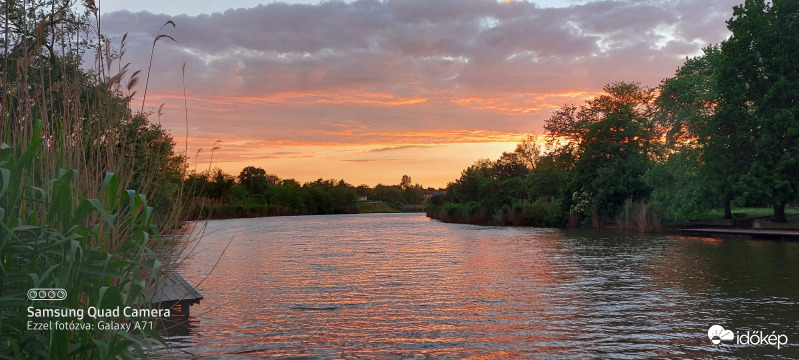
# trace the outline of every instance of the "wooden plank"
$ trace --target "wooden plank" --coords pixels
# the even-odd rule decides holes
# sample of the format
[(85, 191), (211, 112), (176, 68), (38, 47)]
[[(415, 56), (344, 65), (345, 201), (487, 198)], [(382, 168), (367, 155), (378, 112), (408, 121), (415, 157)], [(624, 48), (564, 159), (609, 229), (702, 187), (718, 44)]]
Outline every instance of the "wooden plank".
[(176, 272), (170, 272), (161, 282), (160, 287), (153, 298), (153, 302), (161, 302), (184, 301), (197, 302), (203, 298), (201, 294), (189, 284)]
[(686, 229), (681, 229), (680, 232), (684, 234), (689, 234), (713, 236), (740, 236), (756, 238), (774, 238), (786, 240), (799, 240), (799, 231), (791, 230), (767, 229), (732, 229), (710, 228), (690, 228)]

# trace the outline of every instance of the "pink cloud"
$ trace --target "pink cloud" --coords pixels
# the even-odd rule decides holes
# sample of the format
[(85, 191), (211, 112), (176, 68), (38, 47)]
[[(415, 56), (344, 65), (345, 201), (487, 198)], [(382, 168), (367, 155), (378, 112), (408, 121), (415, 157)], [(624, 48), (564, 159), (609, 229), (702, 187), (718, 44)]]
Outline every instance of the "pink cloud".
[[(187, 61), (186, 84), (191, 144), (200, 148), (202, 142), (222, 137), (229, 144), (315, 145), (433, 146), (444, 143), (504, 142), (531, 131), (539, 132), (554, 107), (569, 103), (580, 103), (611, 81), (637, 81), (655, 87), (661, 79), (671, 76), (688, 55), (698, 54), (703, 46), (722, 41), (728, 34), (724, 23), (740, 0), (622, 1), (595, 1), (566, 8), (544, 8), (522, 1), (503, 3), (492, 0), (361, 0), (353, 2), (322, 2), (317, 5), (292, 5), (277, 3), (207, 15), (173, 17), (177, 27), (167, 32), (178, 41), (157, 43), (147, 107), (152, 109), (165, 102), (167, 111), (161, 120), (180, 139), (185, 130), (181, 65)], [(104, 15), (103, 30), (117, 40), (127, 31), (129, 35), (125, 60), (135, 68), (146, 68), (155, 31), (170, 18), (145, 12), (133, 13), (121, 11)], [(233, 150), (245, 145), (230, 146), (218, 153), (220, 161), (238, 161)]]

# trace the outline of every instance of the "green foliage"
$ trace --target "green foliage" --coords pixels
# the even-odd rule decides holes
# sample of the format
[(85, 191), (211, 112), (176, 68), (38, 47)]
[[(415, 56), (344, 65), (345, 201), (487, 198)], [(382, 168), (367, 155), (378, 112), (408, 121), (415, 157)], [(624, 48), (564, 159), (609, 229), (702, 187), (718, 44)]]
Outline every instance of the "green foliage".
[(195, 204), (187, 216), (191, 218), (221, 218), (288, 215), (354, 213), (361, 212), (356, 205), (358, 193), (355, 187), (343, 181), (321, 179), (301, 185), (293, 179), (280, 180), (274, 175), (266, 174), (265, 170), (254, 167), (247, 167), (240, 174), (237, 183), (233, 177), (216, 168), (210, 177), (207, 173), (192, 173), (185, 179), (185, 186), (196, 199)]
[(270, 184), (265, 170), (264, 169), (251, 166), (243, 168), (238, 177), (238, 183), (244, 187), (248, 195), (252, 196), (265, 193)]
[(510, 205), (504, 206), (501, 213), (501, 220), (503, 225), (525, 226), (548, 227), (557, 227), (565, 225), (565, 218), (561, 211), (561, 206), (559, 200), (550, 198), (542, 198), (532, 202), (525, 201), (523, 202), (516, 202)]
[(186, 171), (187, 163), (185, 155), (175, 153), (175, 140), (158, 124), (150, 124), (144, 114), (138, 114), (122, 122), (119, 128), (118, 143), (126, 162), (131, 164), (132, 175), (129, 187), (135, 189), (154, 189), (149, 195), (150, 203), (156, 210), (156, 218), (161, 221), (168, 217), (171, 213), (175, 198), (179, 197), (180, 187)]
[(722, 100), (720, 113), (735, 121), (737, 137), (756, 150), (746, 157), (749, 165), (741, 168), (748, 172), (736, 179), (743, 184), (744, 195), (765, 198), (774, 206), (777, 221), (785, 222), (784, 204), (797, 199), (799, 192), (799, 154), (791, 149), (799, 149), (799, 64), (796, 60), (799, 56), (799, 3), (792, 0), (777, 0), (769, 2), (762, 0), (748, 0), (742, 5), (734, 7), (733, 16), (727, 23), (732, 35), (721, 47), (721, 58), (718, 69), (718, 75)]
[(677, 71), (674, 77), (663, 80), (660, 86), (660, 94), (656, 100), (657, 107), (656, 118), (657, 124), (664, 129), (668, 146), (677, 149), (687, 146), (694, 146), (700, 138), (706, 139), (713, 134), (708, 132), (713, 130), (707, 126), (715, 114), (719, 99), (717, 77), (715, 73), (721, 54), (719, 46), (710, 46), (703, 49), (703, 55), (688, 59)]
[[(0, 358), (142, 358), (159, 334), (97, 330), (27, 330), (27, 306), (72, 308), (129, 306), (139, 308), (149, 306), (149, 296), (157, 277), (169, 264), (161, 264), (154, 254), (171, 251), (161, 246), (156, 222), (170, 229), (177, 221), (170, 210), (177, 205), (185, 166), (183, 157), (175, 154), (172, 138), (160, 127), (148, 124), (145, 113), (134, 114), (128, 107), (138, 72), (128, 75), (128, 65), (121, 63), (123, 48), (117, 53), (101, 34), (93, 33), (89, 20), (99, 20), (97, 9), (87, 1), (87, 10), (80, 14), (73, 0), (4, 2), (6, 31), (3, 36), (7, 47), (0, 65), (2, 72), (3, 105), (0, 111), (0, 198), (0, 333)], [(67, 289), (68, 299), (57, 302), (30, 302), (25, 295), (31, 287), (55, 287)], [(98, 58), (95, 69), (87, 70), (81, 59)]]
[[(549, 226), (562, 226), (565, 221), (561, 207), (560, 197), (563, 191), (563, 186), (568, 165), (559, 157), (553, 154), (544, 155), (531, 149), (532, 140), (527, 138), (528, 145), (518, 146), (514, 153), (505, 153), (496, 161), (480, 160), (462, 172), (461, 177), (448, 185), (447, 196), (436, 195), (431, 198), (426, 209), (428, 216), (447, 222), (458, 222), (478, 224)], [(536, 165), (531, 169), (525, 164)]]
[[(604, 94), (588, 101), (581, 107), (565, 106), (554, 113), (545, 126), (551, 137), (567, 140), (559, 154), (569, 154), (574, 157), (574, 165), (569, 174), (569, 183), (566, 193), (591, 194), (591, 201), (601, 218), (614, 218), (626, 198), (640, 199), (648, 196), (650, 190), (641, 179), (657, 151), (656, 128), (654, 118), (654, 90), (635, 83), (620, 82), (606, 85)], [(572, 209), (572, 197), (565, 196), (564, 209)], [(583, 210), (579, 214), (588, 215)]]
[(231, 175), (225, 173), (220, 169), (216, 169), (209, 178), (208, 185), (208, 191), (209, 197), (216, 199), (221, 199), (229, 197), (233, 192), (235, 180)]
[(680, 222), (695, 218), (718, 203), (713, 196), (706, 183), (707, 177), (702, 172), (698, 158), (701, 149), (687, 147), (669, 156), (666, 162), (653, 164), (643, 177), (645, 183), (652, 188), (651, 203), (664, 219)]
[(448, 191), (457, 203), (465, 203), (473, 201), (478, 201), (487, 196), (490, 186), (495, 180), (494, 176), (495, 174), (490, 160), (482, 159), (463, 171), (460, 178), (453, 183), (448, 184)]
[[(106, 174), (102, 199), (87, 199), (73, 198), (72, 187), (78, 173), (74, 170), (60, 170), (58, 177), (45, 182), (37, 182), (23, 175), (34, 166), (42, 144), (38, 125), (24, 151), (2, 143), (0, 154), (0, 254), (2, 261), (0, 284), (0, 304), (3, 357), (13, 359), (47, 358), (56, 359), (79, 358), (121, 358), (130, 359), (146, 357), (145, 351), (161, 339), (156, 332), (130, 333), (119, 330), (99, 330), (96, 326), (88, 330), (27, 330), (27, 307), (76, 309), (91, 306), (100, 308), (133, 307), (141, 308), (149, 306), (148, 293), (160, 272), (160, 264), (152, 249), (158, 239), (158, 230), (152, 223), (153, 208), (147, 206), (144, 196), (131, 191), (118, 192), (119, 181), (115, 174)], [(25, 296), (30, 288), (64, 288), (69, 296), (64, 300), (50, 303), (30, 300)], [(84, 318), (83, 323), (91, 323), (92, 319)]]

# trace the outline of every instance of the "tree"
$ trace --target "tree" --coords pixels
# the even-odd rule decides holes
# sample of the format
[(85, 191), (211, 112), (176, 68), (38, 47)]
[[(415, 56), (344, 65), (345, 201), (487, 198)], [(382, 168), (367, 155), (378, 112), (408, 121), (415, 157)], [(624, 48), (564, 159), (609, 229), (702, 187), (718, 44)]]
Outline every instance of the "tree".
[[(740, 180), (749, 167), (752, 150), (747, 134), (746, 116), (734, 113), (721, 96), (717, 70), (721, 57), (721, 47), (711, 46), (703, 49), (703, 55), (689, 59), (677, 71), (674, 77), (664, 80), (660, 85), (661, 92), (656, 101), (659, 108), (655, 118), (668, 138), (666, 144), (671, 150), (666, 156), (665, 163), (659, 164), (648, 177), (647, 183), (656, 186), (656, 201), (669, 208), (669, 212), (680, 218), (718, 204), (724, 208), (726, 218), (732, 218), (731, 203), (742, 193)], [(669, 181), (662, 181), (664, 176), (668, 176)], [(679, 174), (665, 173), (674, 170)]]
[(462, 171), (461, 177), (454, 182), (448, 184), (447, 189), (448, 193), (452, 196), (455, 201), (459, 203), (465, 203), (473, 201), (481, 201), (488, 193), (489, 189), (494, 182), (494, 175), (493, 162), (487, 159), (480, 159), (468, 168)]
[(570, 167), (569, 164), (563, 161), (564, 159), (558, 157), (558, 154), (548, 154), (543, 156), (538, 160), (535, 168), (530, 172), (529, 176), (528, 199), (533, 200), (562, 197), (565, 183), (567, 182)]
[(385, 202), (394, 204), (398, 204), (402, 203), (404, 198), (402, 189), (397, 185), (390, 186), (379, 184), (375, 186), (372, 192), (372, 196), (370, 198)]
[(524, 161), (517, 152), (503, 152), (499, 159), (494, 162), (492, 166), (497, 181), (501, 182), (512, 178), (523, 177), (529, 172), (529, 168), (524, 163)]
[(263, 194), (266, 190), (269, 184), (266, 172), (264, 169), (252, 166), (246, 166), (241, 172), (238, 177), (238, 182), (248, 191), (248, 195), (252, 197), (257, 194)]
[(235, 180), (233, 176), (223, 172), (222, 170), (217, 168), (213, 171), (208, 184), (209, 188), (209, 192), (208, 193), (211, 198), (219, 199), (223, 199), (228, 198), (232, 191), (235, 184)]
[(741, 177), (746, 192), (768, 198), (774, 207), (775, 221), (786, 222), (785, 205), (799, 195), (799, 153), (799, 96), (799, 2), (792, 0), (747, 0), (743, 5), (734, 7), (733, 16), (727, 23), (733, 35), (722, 44), (718, 73), (721, 97), (720, 113), (735, 126), (734, 130), (738, 133), (734, 138), (744, 150), (754, 147), (748, 172)]
[(372, 192), (372, 190), (368, 185), (364, 184), (358, 186), (357, 185), (356, 192), (359, 198), (360, 197), (368, 197)]
[[(641, 180), (656, 147), (656, 130), (654, 120), (654, 90), (636, 83), (618, 82), (604, 86), (605, 94), (598, 96), (579, 108), (573, 105), (566, 105), (555, 112), (545, 125), (550, 137), (566, 142), (558, 153), (574, 155), (575, 161), (568, 189), (572, 196), (565, 196), (564, 206), (570, 208), (572, 204), (567, 200), (579, 194), (583, 197), (588, 196), (602, 216), (613, 216), (626, 198), (635, 200), (648, 196), (648, 188)], [(607, 186), (621, 181), (627, 182), (627, 186)], [(620, 180), (618, 176), (628, 177)]]
[(275, 204), (283, 207), (287, 209), (291, 209), (298, 213), (306, 212), (306, 195), (301, 186), (295, 179), (285, 179), (280, 186), (275, 187), (272, 191), (272, 200)]
[(117, 130), (118, 148), (123, 150), (121, 155), (129, 165), (128, 169), (130, 178), (128, 187), (147, 193), (150, 203), (154, 208), (159, 221), (171, 211), (187, 169), (186, 156), (175, 152), (175, 143), (172, 136), (158, 124), (150, 124), (144, 114), (139, 114), (121, 122)]
[(716, 113), (716, 108), (719, 101), (718, 84), (715, 74), (721, 54), (720, 46), (709, 46), (704, 48), (703, 55), (688, 59), (676, 72), (674, 77), (662, 80), (660, 87), (660, 93), (655, 102), (657, 106), (656, 121), (666, 135), (667, 145), (673, 148), (678, 148), (686, 146), (697, 146), (697, 142), (701, 137), (708, 137), (713, 134), (704, 133), (708, 128), (708, 123)]
[(407, 189), (412, 186), (412, 182), (411, 177), (407, 175), (403, 175), (403, 176), (399, 185), (400, 187), (403, 191)]
[(536, 135), (534, 134), (529, 134), (515, 147), (514, 153), (517, 154), (517, 158), (519, 162), (529, 169), (534, 169), (542, 155), (541, 146)]

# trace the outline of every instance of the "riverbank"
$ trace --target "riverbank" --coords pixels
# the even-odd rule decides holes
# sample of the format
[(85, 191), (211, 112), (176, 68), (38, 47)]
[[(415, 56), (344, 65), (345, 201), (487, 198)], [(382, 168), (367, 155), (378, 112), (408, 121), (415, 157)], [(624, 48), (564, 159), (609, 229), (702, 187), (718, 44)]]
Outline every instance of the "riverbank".
[(559, 202), (554, 200), (545, 199), (533, 202), (520, 202), (492, 211), (478, 202), (471, 202), (466, 204), (448, 203), (441, 205), (430, 205), (425, 210), (428, 217), (447, 223), (458, 223), (478, 225), (513, 226), (552, 227), (562, 227), (566, 225), (566, 219), (560, 215)]
[[(799, 208), (786, 208), (788, 223), (775, 222), (769, 212), (774, 210), (767, 208), (734, 208), (734, 219), (723, 219), (723, 212), (712, 210), (694, 219), (686, 222), (663, 224), (661, 220), (648, 209), (632, 206), (617, 219), (608, 219), (584, 224), (559, 215), (559, 204), (555, 201), (520, 202), (491, 211), (476, 201), (465, 204), (447, 203), (437, 206), (431, 205), (426, 210), (426, 214), (429, 218), (449, 223), (496, 226), (523, 226), (556, 228), (561, 227), (592, 227), (598, 229), (618, 229), (652, 233), (678, 233), (696, 236), (743, 236), (759, 238), (799, 239), (793, 232), (799, 232)], [(724, 231), (714, 232), (706, 229), (727, 229)], [(702, 229), (698, 231), (684, 231), (692, 229)]]
[(353, 206), (348, 207), (344, 209), (340, 209), (328, 214), (319, 214), (308, 211), (288, 208), (272, 205), (236, 204), (211, 204), (197, 205), (186, 215), (185, 219), (189, 220), (196, 219), (226, 219), (243, 218), (310, 215), (356, 214), (387, 213), (401, 213), (424, 212), (424, 205), (404, 205), (400, 204), (394, 205), (386, 202), (374, 201), (368, 202), (358, 202)]

